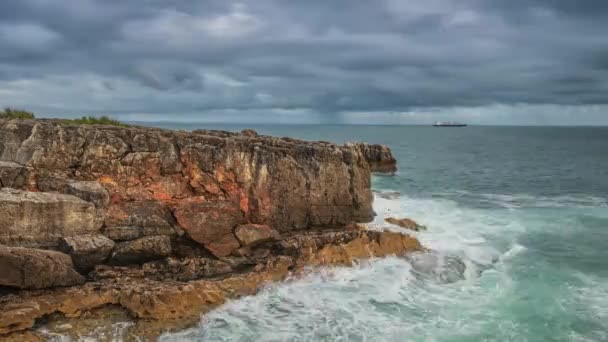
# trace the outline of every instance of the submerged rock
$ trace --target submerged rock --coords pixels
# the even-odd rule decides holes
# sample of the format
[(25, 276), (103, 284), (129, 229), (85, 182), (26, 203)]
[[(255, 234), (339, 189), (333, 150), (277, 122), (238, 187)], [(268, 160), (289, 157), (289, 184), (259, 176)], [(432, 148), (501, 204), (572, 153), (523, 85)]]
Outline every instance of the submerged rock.
[(55, 251), (16, 247), (0, 246), (0, 285), (14, 287), (21, 289), (40, 289), (58, 286), (67, 286), (85, 283), (85, 278), (76, 272), (73, 267), (72, 260), (68, 255)]
[(433, 252), (428, 253), (417, 253), (408, 256), (408, 259), (414, 271), (419, 274), (425, 276), (430, 277), (442, 283), (450, 283), (465, 279), (466, 264), (459, 258), (455, 256), (443, 255)]
[(398, 219), (399, 218), (388, 217), (390, 218), (385, 218), (385, 222), (396, 225), (403, 228), (413, 230), (415, 231), (426, 230), (426, 226), (420, 225), (414, 221), (408, 218), (404, 218)]

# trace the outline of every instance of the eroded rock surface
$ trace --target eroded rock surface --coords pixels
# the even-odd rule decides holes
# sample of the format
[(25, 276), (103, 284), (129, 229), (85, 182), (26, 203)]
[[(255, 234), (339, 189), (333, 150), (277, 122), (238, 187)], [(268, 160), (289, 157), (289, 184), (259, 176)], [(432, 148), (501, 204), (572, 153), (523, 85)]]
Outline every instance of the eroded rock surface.
[(24, 289), (38, 289), (59, 286), (66, 286), (84, 283), (86, 279), (76, 272), (73, 268), (72, 260), (68, 255), (55, 251), (15, 247), (0, 246), (0, 285)]
[[(423, 249), (417, 240), (406, 235), (367, 231), (358, 223), (370, 221), (373, 217), (370, 171), (388, 171), (395, 163), (388, 147), (378, 145), (356, 144), (339, 145), (263, 136), (251, 130), (236, 133), (200, 130), (186, 132), (137, 127), (91, 126), (66, 125), (50, 120), (0, 120), (0, 271), (0, 335), (29, 328), (40, 318), (59, 314), (70, 318), (99, 309), (118, 307), (139, 322), (153, 321), (163, 328), (197, 320), (200, 313), (223, 303), (226, 299), (253, 293), (267, 281), (280, 280), (308, 265), (339, 264), (350, 265), (355, 259), (393, 254), (399, 255)], [(18, 339), (25, 334), (9, 336)]]
[(58, 245), (60, 238), (97, 233), (101, 226), (101, 220), (93, 204), (84, 201), (74, 196), (52, 193), (30, 192), (3, 187), (0, 191), (0, 244), (11, 246), (44, 247), (52, 247)]
[(426, 226), (418, 224), (417, 222), (408, 218), (400, 218), (388, 217), (390, 218), (385, 218), (385, 222), (396, 225), (403, 228), (413, 230), (415, 231), (426, 230)]

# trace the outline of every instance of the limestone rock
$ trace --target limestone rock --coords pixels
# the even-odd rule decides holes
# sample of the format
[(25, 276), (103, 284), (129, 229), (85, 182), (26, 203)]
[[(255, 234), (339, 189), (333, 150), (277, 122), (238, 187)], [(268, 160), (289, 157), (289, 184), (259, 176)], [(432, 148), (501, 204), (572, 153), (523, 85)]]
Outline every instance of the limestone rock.
[(398, 219), (399, 218), (388, 217), (390, 218), (385, 218), (385, 222), (399, 226), (403, 228), (413, 230), (415, 231), (426, 230), (426, 226), (420, 225), (414, 221), (408, 218), (404, 218)]
[(205, 203), (191, 202), (182, 205), (176, 209), (175, 216), (180, 225), (193, 240), (201, 244), (216, 256), (221, 257), (229, 255), (233, 250), (238, 249), (240, 245), (233, 233), (234, 227), (242, 221), (242, 213), (234, 206), (225, 202)]
[(140, 264), (149, 261), (161, 259), (168, 257), (171, 253), (171, 242), (169, 237), (165, 236), (151, 236), (120, 243), (116, 245), (114, 250), (111, 255), (109, 262), (110, 264), (117, 265)]
[(23, 173), (26, 169), (22, 165), (12, 162), (0, 161), (0, 187), (12, 187), (17, 188), (23, 185), (24, 180)]
[(54, 193), (46, 193), (30, 192), (6, 188), (2, 188), (0, 192), (0, 243), (11, 246), (33, 247), (46, 246), (52, 247), (57, 245), (60, 238), (88, 234), (96, 234), (101, 226), (101, 222), (95, 208), (92, 204), (73, 196)]
[(369, 164), (372, 172), (393, 173), (397, 171), (397, 160), (393, 157), (391, 149), (388, 146), (377, 144), (352, 143), (348, 145), (350, 145), (355, 147), (359, 149)]
[(251, 245), (255, 245), (266, 242), (280, 239), (280, 235), (277, 231), (266, 225), (252, 224), (248, 224), (244, 225), (239, 225), (235, 230), (235, 234), (236, 236), (243, 246)]
[(55, 251), (16, 247), (12, 247), (0, 246), (0, 285), (14, 287), (22, 289), (39, 289), (60, 286), (67, 286), (85, 283), (85, 279), (73, 269), (72, 260), (68, 255)]
[(62, 238), (59, 247), (63, 252), (71, 256), (74, 264), (79, 271), (87, 271), (91, 269), (96, 265), (104, 263), (115, 245), (114, 241), (102, 235), (83, 235), (74, 237)]
[(58, 177), (46, 177), (38, 180), (38, 185), (39, 189), (46, 192), (50, 192), (52, 191), (75, 196), (85, 201), (93, 203), (96, 207), (101, 208), (106, 207), (109, 203), (110, 200), (108, 191), (97, 181), (75, 181)]

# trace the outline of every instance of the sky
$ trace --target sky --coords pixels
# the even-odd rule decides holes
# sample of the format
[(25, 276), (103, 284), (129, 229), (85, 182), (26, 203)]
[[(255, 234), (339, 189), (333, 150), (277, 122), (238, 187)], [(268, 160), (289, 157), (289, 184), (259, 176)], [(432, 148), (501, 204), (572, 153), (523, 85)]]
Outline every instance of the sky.
[(21, 0), (0, 2), (0, 105), (32, 110), (40, 116), (65, 117), (107, 114), (126, 121), (151, 121), (273, 123), (422, 124), (440, 120), (462, 121), (474, 124), (608, 125), (608, 0), (263, 0), (241, 1), (217, 0)]

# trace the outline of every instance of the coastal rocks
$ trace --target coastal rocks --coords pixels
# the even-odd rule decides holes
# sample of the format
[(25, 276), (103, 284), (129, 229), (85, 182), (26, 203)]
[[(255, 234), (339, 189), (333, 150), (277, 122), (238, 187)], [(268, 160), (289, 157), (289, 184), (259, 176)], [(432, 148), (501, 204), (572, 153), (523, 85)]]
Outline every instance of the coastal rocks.
[(359, 149), (369, 164), (372, 172), (393, 173), (397, 171), (397, 160), (393, 157), (392, 152), (388, 146), (376, 144), (350, 143), (349, 145), (353, 146)]
[(243, 246), (251, 246), (266, 242), (280, 239), (280, 234), (275, 230), (266, 225), (251, 224), (247, 224), (238, 226), (235, 230), (235, 234), (236, 236)]
[(0, 285), (25, 289), (39, 289), (60, 286), (67, 286), (85, 283), (85, 279), (73, 269), (72, 259), (68, 255), (55, 251), (44, 250), (25, 248), (0, 246)]
[(154, 323), (159, 332), (176, 324), (193, 323), (200, 319), (200, 314), (210, 310), (223, 303), (228, 299), (256, 293), (266, 282), (282, 280), (295, 272), (303, 272), (306, 265), (329, 265), (333, 264), (350, 265), (357, 259), (395, 255), (400, 256), (424, 250), (415, 238), (397, 233), (373, 231), (336, 231), (330, 232), (318, 231), (299, 234), (278, 242), (272, 247), (272, 254), (238, 273), (227, 261), (201, 258), (178, 260), (172, 258), (146, 263), (139, 267), (120, 267), (98, 266), (93, 273), (94, 280), (77, 287), (52, 289), (39, 292), (26, 292), (0, 297), (0, 334), (25, 329), (32, 326), (37, 319), (54, 312), (58, 312), (74, 319), (86, 311), (118, 304), (133, 317), (141, 319), (136, 324)]
[(404, 218), (398, 219), (399, 218), (388, 217), (390, 218), (385, 218), (385, 222), (396, 225), (403, 228), (412, 230), (417, 231), (424, 230), (428, 229), (424, 225), (420, 225), (414, 221), (408, 218)]
[(0, 188), (5, 187), (12, 187), (16, 188), (22, 186), (24, 181), (23, 172), (24, 174), (25, 169), (22, 165), (12, 162), (0, 161)]
[(115, 246), (115, 242), (108, 238), (102, 235), (83, 235), (79, 236), (62, 238), (59, 245), (59, 249), (65, 253), (71, 256), (75, 266), (79, 271), (84, 272), (90, 270), (95, 266), (104, 263), (107, 259), (110, 253)]
[(4, 188), (0, 190), (0, 244), (11, 246), (34, 247), (51, 247), (56, 246), (61, 238), (89, 234), (95, 234), (101, 226), (101, 221), (93, 204), (84, 201), (74, 196), (52, 193), (46, 193), (28, 192), (14, 189)]
[(119, 265), (140, 264), (149, 261), (156, 260), (168, 257), (171, 253), (171, 241), (169, 237), (165, 236), (150, 236), (130, 241), (118, 243), (110, 256), (109, 263), (113, 265)]
[(176, 209), (175, 216), (179, 224), (192, 239), (201, 244), (216, 256), (221, 257), (230, 255), (233, 251), (241, 246), (233, 233), (233, 229), (243, 220), (242, 214), (239, 209), (227, 202), (202, 203), (196, 202), (191, 202), (183, 204)]

